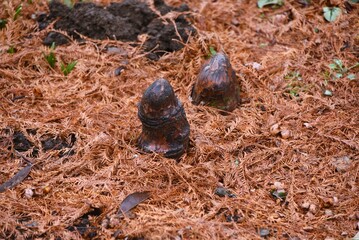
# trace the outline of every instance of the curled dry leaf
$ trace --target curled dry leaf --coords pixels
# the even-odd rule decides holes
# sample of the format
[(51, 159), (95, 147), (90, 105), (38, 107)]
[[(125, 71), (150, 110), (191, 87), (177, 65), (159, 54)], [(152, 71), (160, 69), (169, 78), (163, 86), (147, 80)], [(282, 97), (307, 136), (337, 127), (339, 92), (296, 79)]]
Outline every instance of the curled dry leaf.
[(24, 180), (27, 177), (31, 170), (32, 165), (30, 164), (28, 165), (22, 169), (15, 175), (9, 180), (4, 183), (0, 185), (0, 193), (6, 191), (6, 190), (14, 187)]
[(142, 202), (146, 200), (150, 197), (150, 192), (148, 191), (144, 191), (146, 192), (136, 192), (129, 195), (124, 199), (120, 205), (120, 210), (119, 208), (118, 214), (124, 213), (122, 214), (125, 214), (126, 213), (135, 207)]

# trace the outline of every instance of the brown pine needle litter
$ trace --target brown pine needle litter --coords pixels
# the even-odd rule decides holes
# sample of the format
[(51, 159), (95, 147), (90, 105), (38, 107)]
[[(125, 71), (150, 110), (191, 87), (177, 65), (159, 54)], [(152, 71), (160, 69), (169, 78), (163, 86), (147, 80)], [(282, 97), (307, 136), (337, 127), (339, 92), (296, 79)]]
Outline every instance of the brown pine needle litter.
[[(32, 160), (33, 166), (28, 177), (15, 187), (0, 193), (0, 238), (9, 239), (174, 239), (261, 239), (341, 239), (352, 238), (358, 231), (359, 211), (359, 98), (358, 67), (343, 71), (327, 67), (336, 59), (347, 69), (359, 62), (359, 5), (349, 1), (315, 1), (306, 6), (295, 0), (286, 0), (282, 7), (258, 9), (256, 1), (242, 0), (211, 1), (207, 0), (187, 1), (191, 14), (190, 20), (197, 31), (179, 51), (166, 54), (157, 61), (148, 60), (141, 48), (145, 35), (139, 37), (139, 44), (110, 40), (86, 39), (85, 43), (72, 39), (69, 45), (58, 46), (53, 50), (57, 61), (52, 69), (43, 54), (50, 54), (50, 48), (43, 45), (42, 41), (53, 25), (40, 32), (32, 15), (48, 11), (47, 1), (4, 0), (0, 5), (0, 18), (8, 21), (0, 33), (0, 184), (9, 180), (24, 167), (23, 159), (14, 153), (21, 148), (21, 154)], [(189, 149), (178, 162), (154, 154), (145, 154), (137, 148), (137, 139), (141, 131), (141, 123), (137, 116), (137, 105), (145, 89), (157, 78), (166, 78), (171, 84), (183, 105), (191, 128)], [(240, 82), (242, 103), (238, 109), (228, 113), (209, 107), (192, 105), (189, 95), (201, 66), (210, 53), (210, 48), (227, 53)], [(122, 217), (117, 214), (121, 203), (131, 193), (149, 191), (151, 197), (132, 209), (131, 216)], [(338, 6), (343, 12), (335, 22), (328, 22), (324, 19), (322, 9), (327, 6)], [(74, 61), (78, 63), (66, 77), (61, 70), (60, 63), (68, 64)], [(215, 193), (218, 186), (235, 195), (221, 197)], [(22, 3), (22, 10), (14, 21), (14, 10)], [(168, 0), (167, 5), (178, 6), (184, 1)], [(108, 46), (119, 49), (116, 54), (106, 51)], [(120, 67), (124, 69), (118, 77), (113, 73)], [(93, 1), (100, 5), (110, 1)], [(356, 79), (350, 80), (348, 74), (353, 74)]]

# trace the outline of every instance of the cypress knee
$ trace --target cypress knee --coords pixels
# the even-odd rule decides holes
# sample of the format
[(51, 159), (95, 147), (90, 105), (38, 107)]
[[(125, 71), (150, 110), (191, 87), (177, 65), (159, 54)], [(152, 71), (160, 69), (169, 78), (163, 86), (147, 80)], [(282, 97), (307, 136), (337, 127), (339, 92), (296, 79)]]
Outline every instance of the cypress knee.
[(168, 81), (164, 79), (158, 79), (148, 87), (144, 94), (138, 107), (138, 116), (142, 123), (142, 132), (138, 140), (138, 146), (146, 152), (154, 152), (159, 153), (169, 158), (179, 158), (187, 149), (189, 140), (190, 128), (182, 103), (176, 97), (172, 87)]
[(201, 104), (217, 108), (228, 111), (232, 111), (239, 105), (240, 101), (240, 88), (234, 71), (227, 56), (223, 53), (217, 53), (208, 60), (202, 67), (196, 82), (193, 86), (191, 94), (192, 102), (193, 104), (197, 105)]

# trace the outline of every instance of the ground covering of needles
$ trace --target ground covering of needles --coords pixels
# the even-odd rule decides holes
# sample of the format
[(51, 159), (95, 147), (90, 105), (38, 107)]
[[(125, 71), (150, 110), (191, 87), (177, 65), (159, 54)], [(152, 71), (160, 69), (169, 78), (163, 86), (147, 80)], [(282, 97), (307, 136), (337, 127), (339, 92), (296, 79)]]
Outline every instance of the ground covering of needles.
[[(152, 1), (148, 2), (161, 29), (167, 27), (172, 39), (167, 39), (143, 29), (124, 41), (110, 37), (95, 39), (72, 28), (70, 33), (56, 27), (59, 15), (54, 19), (48, 18), (49, 11), (48, 1), (5, 0), (0, 3), (0, 19), (8, 21), (0, 31), (0, 183), (6, 182), (27, 165), (25, 158), (33, 164), (28, 175), (15, 186), (0, 193), (0, 238), (13, 239), (258, 239), (351, 239), (358, 231), (359, 211), (359, 89), (357, 64), (359, 56), (358, 16), (359, 6), (351, 1), (310, 1), (286, 0), (283, 6), (258, 8), (256, 1), (242, 0), (211, 1), (207, 0), (189, 1), (169, 0), (165, 3), (181, 10), (168, 12), (157, 10)], [(137, 116), (137, 105), (145, 89), (157, 78), (166, 78), (183, 104), (191, 127), (189, 149), (178, 162), (155, 154), (145, 154), (137, 148), (137, 139), (141, 131), (141, 123)], [(189, 96), (201, 66), (213, 51), (223, 51), (228, 55), (241, 86), (241, 105), (232, 112), (227, 113), (210, 107), (192, 105)], [(149, 192), (149, 197), (133, 209), (124, 217), (117, 214), (121, 203), (128, 195), (136, 192)], [(51, 31), (60, 33), (68, 42), (52, 49), (42, 43)], [(327, 6), (341, 8), (341, 15), (333, 22), (325, 21), (322, 8)], [(148, 47), (148, 38), (176, 45), (173, 52), (165, 48)], [(192, 24), (191, 30), (177, 31), (176, 19), (182, 14), (180, 25), (186, 21)], [(109, 1), (94, 1), (103, 12)], [(39, 17), (48, 20), (47, 26), (38, 26)], [(51, 68), (51, 53), (56, 60)], [(75, 61), (76, 65), (72, 69), (67, 66)], [(181, 5), (184, 1), (188, 8)]]

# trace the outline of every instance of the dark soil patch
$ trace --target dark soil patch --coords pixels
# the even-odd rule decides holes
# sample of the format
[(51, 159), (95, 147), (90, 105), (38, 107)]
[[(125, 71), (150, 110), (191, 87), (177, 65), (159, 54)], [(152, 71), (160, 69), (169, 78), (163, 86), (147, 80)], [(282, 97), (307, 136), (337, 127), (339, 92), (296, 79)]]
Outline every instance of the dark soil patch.
[(14, 149), (20, 152), (24, 152), (28, 150), (34, 146), (33, 143), (32, 143), (27, 139), (23, 133), (19, 131), (15, 131), (13, 135), (13, 139)]
[[(138, 34), (148, 34), (149, 38), (144, 45), (144, 51), (155, 50), (147, 56), (152, 59), (157, 59), (165, 53), (180, 50), (183, 46), (182, 41), (186, 42), (190, 34), (194, 34), (195, 30), (186, 19), (186, 15), (181, 15), (174, 19), (175, 25), (170, 21), (161, 19), (155, 12), (151, 10), (147, 4), (137, 0), (126, 0), (120, 3), (112, 3), (107, 7), (100, 6), (93, 3), (78, 3), (71, 9), (57, 1), (52, 1), (49, 5), (50, 11), (49, 15), (40, 15), (38, 21), (40, 29), (45, 29), (52, 21), (57, 20), (53, 28), (65, 31), (75, 39), (81, 40), (80, 34), (95, 39), (115, 39), (123, 41), (137, 41)], [(188, 6), (184, 4), (177, 8), (171, 7), (167, 5), (161, 0), (156, 0), (154, 4), (158, 11), (163, 15), (173, 11), (181, 12), (189, 10)], [(66, 44), (70, 40), (65, 36), (56, 32), (50, 32), (45, 38), (43, 43), (49, 46), (54, 42), (58, 45)]]
[(73, 231), (77, 231), (80, 235), (86, 239), (92, 239), (97, 236), (97, 227), (95, 227), (91, 221), (91, 218), (94, 218), (100, 216), (102, 212), (100, 208), (95, 208), (93, 209), (92, 209), (87, 213), (82, 216), (78, 219), (76, 221), (74, 225), (67, 228), (68, 230)]

